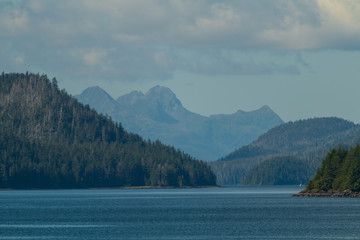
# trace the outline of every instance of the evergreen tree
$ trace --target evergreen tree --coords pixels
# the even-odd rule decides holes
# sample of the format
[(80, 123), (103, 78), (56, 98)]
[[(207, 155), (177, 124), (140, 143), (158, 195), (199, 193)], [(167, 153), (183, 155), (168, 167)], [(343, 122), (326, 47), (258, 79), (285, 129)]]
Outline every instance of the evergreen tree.
[(326, 157), (322, 163), (314, 178), (308, 183), (307, 188), (309, 190), (314, 190), (312, 189), (328, 191), (329, 190), (337, 190), (342, 191), (347, 190), (356, 191), (360, 191), (360, 144), (349, 150), (346, 150), (342, 148), (335, 149), (330, 152)]

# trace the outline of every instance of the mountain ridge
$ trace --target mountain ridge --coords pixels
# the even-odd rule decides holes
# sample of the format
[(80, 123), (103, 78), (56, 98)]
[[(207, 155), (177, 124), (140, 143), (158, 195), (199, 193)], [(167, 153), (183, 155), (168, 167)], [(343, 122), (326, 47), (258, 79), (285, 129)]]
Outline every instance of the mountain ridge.
[(93, 102), (91, 94), (86, 94), (86, 89), (81, 94), (76, 96), (80, 101), (110, 116), (116, 121), (121, 122), (125, 129), (152, 140), (158, 139), (167, 144), (172, 145), (182, 150), (199, 159), (210, 161), (215, 160), (234, 150), (240, 146), (246, 145), (271, 128), (284, 122), (279, 116), (266, 105), (256, 110), (248, 112), (240, 110), (232, 114), (218, 114), (207, 117), (187, 110), (173, 92), (168, 88), (157, 85), (146, 92), (145, 94), (139, 91), (133, 91), (117, 98), (118, 105), (114, 109), (110, 107), (106, 109), (102, 108), (101, 102), (106, 100), (97, 99)]
[[(335, 147), (342, 146), (351, 147), (360, 141), (360, 126), (349, 121), (334, 117), (326, 117), (322, 118), (316, 118), (296, 121), (282, 124), (271, 129), (250, 144), (239, 148), (233, 152), (215, 162), (210, 163), (214, 172), (217, 174), (219, 184), (242, 184), (247, 177), (247, 174), (254, 168), (263, 169), (262, 163), (270, 158), (289, 157), (294, 157), (304, 162), (304, 171), (308, 174), (307, 179), (309, 180), (319, 166), (328, 151)], [(254, 172), (250, 173), (254, 176)], [(280, 165), (275, 167), (281, 167)]]

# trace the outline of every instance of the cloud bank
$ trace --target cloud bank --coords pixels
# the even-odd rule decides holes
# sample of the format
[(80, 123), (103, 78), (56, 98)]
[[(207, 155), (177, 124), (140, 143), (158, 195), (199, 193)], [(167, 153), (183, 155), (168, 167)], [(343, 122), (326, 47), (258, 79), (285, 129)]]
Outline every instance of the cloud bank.
[[(165, 1), (157, 0), (130, 0), (126, 1), (110, 0), (105, 1), (85, 0), (72, 1), (68, 0), (56, 1), (35, 0), (25, 1), (0, 1), (0, 50), (1, 58), (0, 63), (4, 71), (22, 71), (26, 70), (50, 72), (61, 72), (74, 78), (92, 78), (134, 80), (157, 79), (168, 79), (178, 70), (210, 75), (277, 74), (299, 74), (302, 67), (299, 60), (299, 52), (335, 49), (343, 51), (360, 49), (360, 2), (351, 0), (255, 1), (249, 0), (234, 1), (176, 0)], [(273, 56), (274, 52), (286, 53), (287, 59), (278, 61)], [(266, 58), (249, 57), (249, 52), (257, 54), (266, 54)]]

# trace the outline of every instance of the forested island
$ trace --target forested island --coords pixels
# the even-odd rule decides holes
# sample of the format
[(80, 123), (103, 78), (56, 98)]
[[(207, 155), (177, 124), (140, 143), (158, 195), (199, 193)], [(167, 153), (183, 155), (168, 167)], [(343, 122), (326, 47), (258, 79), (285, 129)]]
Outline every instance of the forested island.
[(306, 189), (293, 196), (316, 196), (323, 197), (321, 196), (336, 197), (360, 197), (360, 145), (356, 145), (355, 147), (349, 149), (341, 148), (334, 149), (326, 156), (321, 165), (314, 178), (310, 180), (306, 187)]
[(88, 106), (81, 104), (64, 90), (59, 90), (56, 79), (49, 80), (46, 75), (13, 73), (9, 74), (2, 73), (0, 77), (0, 188), (31, 189), (118, 187), (151, 186), (155, 187), (216, 186), (216, 178), (207, 164), (197, 160), (173, 147), (163, 145), (158, 141), (145, 141), (140, 136), (129, 133), (122, 128), (121, 124), (116, 123), (106, 116), (99, 114)]

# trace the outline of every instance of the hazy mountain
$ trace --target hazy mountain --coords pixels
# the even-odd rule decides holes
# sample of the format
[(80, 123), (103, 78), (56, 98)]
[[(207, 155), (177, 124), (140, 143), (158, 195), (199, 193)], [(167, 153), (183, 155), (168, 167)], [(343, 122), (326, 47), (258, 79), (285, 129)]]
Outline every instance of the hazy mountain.
[[(87, 100), (87, 104), (91, 105), (89, 106), (97, 105), (97, 109), (96, 110), (100, 113), (105, 113), (108, 111), (113, 111), (115, 110), (117, 106), (117, 102), (106, 92), (99, 87), (95, 87), (89, 88), (85, 90), (83, 95), (76, 96), (79, 101), (79, 102), (83, 102)], [(81, 98), (84, 96), (87, 96), (90, 95), (94, 97), (90, 99), (85, 99)]]
[[(190, 156), (163, 144), (158, 141), (152, 142), (144, 141), (140, 136), (126, 132), (121, 126), (79, 102), (70, 96), (63, 90), (58, 90), (56, 78), (51, 83), (47, 77), (33, 74), (4, 74), (0, 75), (0, 188), (78, 188), (101, 187), (144, 186), (212, 186), (216, 184), (216, 179), (209, 166), (205, 163), (194, 159)], [(88, 91), (102, 101), (99, 106), (112, 108), (118, 103), (99, 89), (93, 88)]]
[(215, 160), (234, 150), (240, 146), (246, 145), (271, 128), (284, 122), (267, 105), (255, 111), (245, 112), (240, 110), (233, 114), (220, 114), (207, 117), (191, 112), (184, 108), (179, 100), (176, 96), (169, 88), (157, 86), (152, 88), (145, 94), (135, 91), (120, 97), (115, 101), (103, 90), (98, 87), (92, 87), (87, 89), (77, 96), (80, 102), (88, 104), (98, 111), (109, 115), (116, 121), (121, 122), (125, 129), (152, 140), (158, 139), (166, 144), (174, 146), (200, 159), (208, 161)]
[[(255, 179), (260, 179), (264, 169), (270, 166), (275, 169), (267, 169), (274, 173), (280, 168), (284, 169), (289, 167), (282, 164), (263, 162), (272, 158), (275, 160), (281, 157), (296, 157), (296, 161), (304, 161), (303, 167), (303, 171), (308, 173), (307, 180), (313, 175), (328, 151), (337, 146), (352, 146), (360, 141), (360, 126), (348, 121), (338, 118), (332, 117), (330, 118), (317, 118), (286, 123), (273, 128), (250, 144), (240, 148), (223, 158), (215, 162), (211, 163), (213, 171), (217, 174), (219, 184), (255, 183)], [(287, 162), (293, 164), (292, 159)], [(254, 167), (259, 172), (255, 173)], [(251, 178), (249, 175), (251, 171)]]

